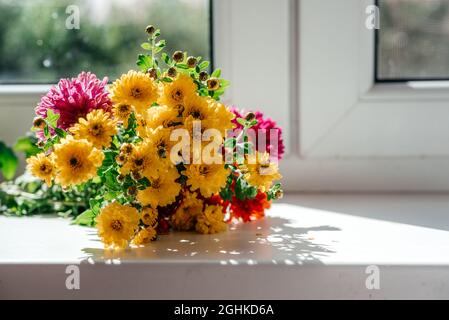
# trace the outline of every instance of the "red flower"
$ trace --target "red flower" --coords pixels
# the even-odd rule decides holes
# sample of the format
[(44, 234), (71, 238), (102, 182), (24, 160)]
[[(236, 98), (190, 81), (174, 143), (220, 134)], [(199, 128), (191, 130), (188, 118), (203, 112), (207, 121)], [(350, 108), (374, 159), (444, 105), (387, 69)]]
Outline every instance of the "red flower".
[[(257, 111), (254, 113), (257, 124), (251, 128), (254, 132), (256, 141), (252, 141), (257, 151), (262, 152), (267, 152), (274, 156), (277, 151), (277, 159), (281, 160), (285, 151), (285, 148), (282, 136), (282, 129), (277, 125), (275, 121), (270, 118), (265, 118), (261, 112)], [(230, 109), (235, 115), (233, 122), (236, 126), (236, 129), (241, 129), (244, 127), (239, 123), (237, 121), (238, 118), (244, 118), (244, 113), (241, 111), (234, 107)], [(265, 133), (265, 150), (259, 150), (258, 133)], [(273, 129), (273, 133), (277, 133), (277, 141), (271, 141), (270, 133)], [(251, 135), (249, 138), (251, 139)]]
[(231, 215), (230, 220), (234, 219), (243, 220), (244, 222), (248, 222), (253, 220), (257, 220), (263, 218), (265, 214), (265, 209), (270, 208), (272, 202), (267, 199), (267, 195), (263, 192), (259, 192), (255, 198), (251, 199), (241, 200), (236, 197), (233, 198), (230, 204)]
[[(58, 128), (66, 130), (76, 123), (80, 117), (84, 117), (93, 110), (98, 109), (102, 109), (109, 112), (112, 104), (109, 98), (106, 88), (107, 82), (107, 77), (100, 81), (95, 74), (82, 72), (77, 78), (67, 79), (61, 79), (57, 85), (52, 87), (48, 93), (43, 97), (35, 110), (37, 116), (46, 118), (48, 108), (60, 115), (57, 124)], [(43, 141), (43, 132), (39, 131), (37, 136)]]

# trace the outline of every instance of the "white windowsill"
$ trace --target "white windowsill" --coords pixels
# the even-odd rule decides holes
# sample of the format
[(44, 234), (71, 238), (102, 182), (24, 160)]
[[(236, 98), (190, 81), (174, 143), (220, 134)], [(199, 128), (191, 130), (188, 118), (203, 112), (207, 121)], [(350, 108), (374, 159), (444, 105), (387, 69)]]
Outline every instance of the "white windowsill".
[[(254, 299), (271, 298), (449, 298), (449, 218), (449, 195), (289, 195), (280, 203), (274, 205), (265, 220), (243, 225), (233, 225), (227, 233), (207, 236), (190, 233), (173, 233), (144, 248), (128, 250), (118, 253), (104, 252), (94, 230), (70, 225), (68, 221), (60, 218), (40, 217), (28, 218), (0, 217), (0, 298), (22, 297), (95, 298), (250, 298)], [(69, 264), (81, 264), (81, 291), (65, 290), (65, 267)], [(372, 263), (380, 267), (380, 290), (367, 290), (365, 268)]]

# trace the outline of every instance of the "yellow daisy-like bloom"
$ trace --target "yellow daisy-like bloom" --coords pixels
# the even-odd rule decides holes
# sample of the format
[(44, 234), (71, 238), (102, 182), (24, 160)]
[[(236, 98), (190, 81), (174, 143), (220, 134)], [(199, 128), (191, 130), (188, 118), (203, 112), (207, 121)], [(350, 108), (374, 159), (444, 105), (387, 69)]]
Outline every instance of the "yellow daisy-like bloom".
[(187, 168), (184, 174), (187, 176), (187, 184), (192, 191), (199, 189), (202, 196), (209, 197), (216, 193), (218, 193), (226, 184), (227, 177), (229, 176), (229, 170), (224, 167), (224, 165), (213, 164), (209, 165), (201, 164), (190, 164)]
[(152, 208), (156, 208), (158, 206), (165, 206), (170, 204), (174, 202), (179, 193), (181, 189), (181, 185), (177, 182), (175, 180), (179, 178), (179, 174), (174, 167), (166, 172), (156, 177), (154, 177), (150, 180), (151, 186), (143, 190), (139, 190), (137, 195), (137, 199), (143, 207), (150, 204)]
[(148, 207), (144, 207), (146, 208), (142, 209), (141, 216), (141, 220), (145, 225), (149, 226), (153, 226), (156, 224), (158, 216), (158, 211), (155, 209)]
[(224, 136), (227, 130), (233, 129), (235, 126), (232, 122), (232, 121), (235, 117), (234, 113), (230, 111), (228, 107), (227, 107), (223, 104), (217, 101), (212, 101), (211, 106), (214, 110), (215, 128), (219, 130), (223, 135)]
[(201, 133), (208, 129), (218, 129), (217, 126), (219, 124), (210, 99), (196, 95), (192, 95), (185, 99), (185, 109), (183, 113), (185, 120), (185, 126), (192, 134), (193, 124), (194, 121), (201, 121)]
[(197, 194), (195, 193), (187, 192), (180, 206), (176, 209), (175, 213), (171, 217), (171, 224), (174, 229), (184, 231), (192, 230), (195, 227), (196, 217), (202, 213), (203, 205), (203, 201), (197, 198)]
[(170, 107), (179, 108), (180, 105), (183, 105), (185, 98), (196, 94), (197, 87), (190, 76), (184, 74), (180, 74), (177, 79), (170, 83), (165, 83), (163, 87), (163, 94), (160, 99), (159, 102), (160, 105), (166, 105)]
[(198, 233), (205, 234), (212, 234), (222, 232), (227, 229), (227, 225), (224, 221), (224, 215), (222, 211), (222, 207), (214, 205), (206, 205), (205, 210), (198, 216), (197, 221), (195, 228)]
[(130, 116), (133, 111), (133, 107), (131, 105), (124, 103), (118, 103), (114, 105), (112, 110), (114, 118), (118, 121), (123, 123), (123, 125), (126, 129), (128, 126), (128, 121)]
[(132, 153), (129, 154), (119, 172), (124, 175), (128, 174), (132, 172), (137, 172), (142, 173), (146, 168), (151, 166), (152, 159), (152, 155), (148, 153), (148, 149), (147, 144), (143, 143), (134, 146)]
[(120, 169), (120, 172), (123, 176), (132, 172), (138, 172), (150, 180), (154, 177), (158, 177), (159, 175), (163, 174), (168, 170), (173, 167), (170, 161), (169, 157), (165, 158), (158, 157), (155, 151), (154, 145), (147, 139), (138, 145), (134, 147), (133, 151), (127, 158), (124, 164)]
[(27, 159), (27, 168), (31, 174), (46, 182), (47, 185), (50, 186), (52, 185), (52, 180), (56, 172), (55, 165), (53, 160), (53, 156), (46, 156), (43, 152)]
[(142, 138), (143, 139), (147, 137), (148, 135), (148, 112), (146, 112), (142, 113), (136, 114), (136, 118), (137, 128), (136, 128), (138, 136)]
[(158, 92), (158, 88), (150, 77), (144, 73), (131, 70), (126, 74), (123, 75), (111, 85), (110, 92), (111, 90), (111, 99), (113, 103), (121, 103), (131, 105), (136, 109), (136, 112), (141, 113), (145, 112), (151, 105), (157, 101), (159, 95)]
[(148, 111), (147, 116), (147, 126), (154, 129), (160, 126), (164, 128), (172, 128), (179, 127), (182, 123), (182, 119), (179, 115), (179, 111), (175, 108), (163, 105), (165, 106), (157, 106), (153, 107)]
[(97, 175), (97, 170), (101, 165), (104, 159), (104, 154), (93, 146), (90, 142), (84, 139), (80, 140), (76, 140), (70, 136), (61, 140), (61, 143), (55, 145), (54, 149), (55, 163), (57, 170), (56, 182), (64, 187), (84, 183)]
[(259, 188), (263, 192), (269, 189), (273, 183), (273, 181), (281, 179), (282, 177), (278, 170), (278, 163), (270, 162), (268, 153), (257, 153), (257, 161), (253, 164), (249, 163), (241, 166), (242, 170), (245, 174), (244, 176), (247, 181), (252, 185)]
[(97, 218), (96, 218), (98, 234), (106, 247), (123, 248), (127, 247), (129, 242), (134, 235), (138, 227), (139, 219), (139, 215), (137, 209), (133, 207), (114, 202), (103, 208)]
[(161, 159), (170, 159), (170, 152), (173, 145), (175, 141), (171, 141), (170, 136), (172, 131), (170, 129), (166, 129), (162, 127), (158, 127), (157, 129), (148, 131), (147, 139), (150, 148), (150, 152), (156, 156)]
[(155, 228), (151, 227), (147, 227), (142, 229), (137, 233), (137, 234), (132, 241), (132, 245), (133, 244), (137, 246), (141, 246), (147, 244), (156, 239), (157, 235)]
[(111, 119), (109, 113), (104, 111), (100, 109), (97, 109), (87, 114), (86, 119), (80, 118), (78, 123), (69, 130), (74, 135), (75, 139), (85, 139), (92, 143), (96, 148), (109, 147), (111, 144), (112, 138), (117, 132), (117, 124), (116, 120)]

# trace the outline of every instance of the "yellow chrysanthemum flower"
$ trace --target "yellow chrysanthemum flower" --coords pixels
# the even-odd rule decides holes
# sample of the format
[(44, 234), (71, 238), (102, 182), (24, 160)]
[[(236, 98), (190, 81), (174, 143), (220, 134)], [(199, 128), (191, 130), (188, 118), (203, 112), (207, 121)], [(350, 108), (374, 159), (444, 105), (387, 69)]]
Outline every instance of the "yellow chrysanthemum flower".
[(270, 162), (268, 153), (257, 153), (257, 159), (253, 159), (255, 163), (248, 163), (241, 166), (242, 171), (245, 172), (244, 178), (252, 185), (259, 188), (263, 192), (267, 191), (273, 183), (273, 181), (281, 179), (282, 177), (278, 170), (278, 165), (274, 162)]
[(179, 117), (179, 111), (175, 108), (163, 105), (165, 106), (155, 106), (150, 109), (147, 114), (147, 126), (153, 129), (157, 128), (161, 126), (165, 128), (174, 128), (179, 127), (182, 123), (182, 117)]
[(144, 206), (149, 205), (153, 208), (156, 208), (158, 206), (165, 206), (170, 204), (174, 202), (179, 193), (181, 189), (181, 185), (177, 182), (175, 180), (179, 178), (179, 174), (174, 167), (164, 173), (156, 177), (154, 177), (150, 180), (151, 186), (143, 190), (139, 190), (137, 196), (137, 200)]
[(171, 224), (174, 229), (184, 231), (192, 230), (194, 228), (197, 216), (202, 213), (203, 205), (203, 201), (197, 197), (196, 193), (187, 192), (182, 202), (175, 212), (171, 217)]
[(85, 139), (92, 143), (96, 148), (100, 149), (103, 147), (109, 147), (111, 144), (112, 138), (117, 132), (117, 124), (116, 120), (111, 119), (109, 113), (105, 112), (101, 109), (97, 109), (87, 114), (86, 119), (80, 118), (78, 123), (69, 130), (74, 135), (75, 139)]
[(137, 234), (132, 241), (132, 245), (133, 244), (137, 246), (141, 246), (147, 244), (156, 239), (157, 235), (155, 228), (151, 227), (147, 227), (142, 229), (137, 233)]
[(177, 108), (184, 103), (185, 98), (196, 94), (197, 87), (190, 76), (184, 74), (180, 74), (177, 79), (170, 83), (165, 83), (163, 87), (163, 94), (160, 99), (159, 102), (160, 105), (166, 105), (172, 107)]
[(52, 180), (54, 177), (56, 172), (55, 165), (53, 160), (53, 156), (46, 156), (43, 152), (27, 159), (27, 168), (31, 174), (46, 182), (47, 185), (50, 186), (52, 185)]
[(104, 159), (104, 154), (99, 150), (93, 147), (91, 143), (84, 139), (80, 140), (76, 140), (69, 136), (61, 140), (61, 142), (54, 147), (55, 163), (57, 170), (56, 182), (60, 184), (64, 187), (67, 186), (80, 184), (85, 182), (97, 175), (97, 170), (101, 165)]
[(198, 233), (205, 234), (212, 234), (222, 232), (227, 229), (227, 225), (224, 220), (224, 215), (222, 211), (222, 207), (217, 205), (206, 205), (204, 211), (198, 216), (195, 228)]
[(114, 118), (119, 122), (122, 122), (124, 127), (127, 128), (128, 126), (128, 121), (130, 116), (133, 111), (133, 107), (131, 105), (124, 103), (118, 103), (114, 105), (112, 110)]
[(201, 164), (192, 164), (188, 165), (186, 170), (183, 174), (187, 176), (187, 184), (192, 191), (199, 189), (202, 196), (209, 197), (214, 194), (219, 192), (226, 184), (227, 177), (229, 176), (229, 170), (224, 167), (224, 165), (214, 164), (209, 165)]
[(138, 136), (142, 138), (143, 139), (147, 137), (148, 133), (148, 112), (146, 112), (142, 113), (136, 114), (136, 120), (137, 128), (136, 128)]
[(213, 108), (210, 99), (196, 95), (193, 95), (185, 99), (185, 109), (183, 113), (185, 120), (185, 127), (190, 133), (192, 137), (194, 136), (193, 127), (194, 120), (200, 123), (200, 131), (196, 131), (196, 133), (203, 133), (208, 129), (217, 129), (218, 124), (215, 112)]
[(96, 218), (98, 234), (106, 247), (123, 248), (127, 247), (129, 242), (134, 235), (138, 227), (139, 219), (139, 215), (137, 209), (133, 207), (114, 202), (103, 208), (97, 218)]
[(146, 208), (142, 209), (141, 216), (141, 220), (145, 225), (149, 226), (153, 226), (156, 224), (158, 217), (158, 211), (155, 209), (148, 207), (144, 207)]
[(146, 143), (140, 143), (134, 147), (132, 152), (128, 156), (125, 160), (125, 162), (120, 169), (120, 173), (124, 175), (128, 174), (132, 172), (137, 172), (142, 173), (146, 168), (151, 166), (152, 160), (152, 155), (148, 153), (148, 148)]
[(113, 103), (121, 103), (131, 105), (136, 109), (136, 112), (141, 113), (145, 112), (151, 105), (157, 101), (159, 95), (158, 92), (158, 88), (150, 77), (144, 73), (131, 70), (126, 74), (123, 75), (111, 85), (110, 92), (111, 90), (111, 99)]
[(232, 122), (232, 121), (235, 117), (234, 113), (230, 111), (228, 107), (227, 107), (223, 104), (217, 101), (213, 100), (211, 103), (211, 107), (212, 107), (214, 111), (215, 127), (218, 130), (225, 136), (226, 131), (234, 128), (235, 126)]
[[(217, 133), (209, 132), (209, 135), (214, 134), (214, 142), (218, 142), (215, 137), (221, 136), (221, 140), (226, 136), (226, 131), (236, 127), (232, 122), (235, 116), (226, 106), (208, 97), (192, 96), (186, 99), (184, 115), (185, 117), (184, 125), (187, 130), (189, 130), (191, 136), (200, 139), (205, 138), (205, 132), (210, 129), (215, 129)], [(199, 121), (197, 125), (197, 129), (194, 130), (194, 125), (195, 121)], [(220, 140), (217, 144), (222, 144)]]
[(132, 153), (128, 155), (124, 163), (120, 169), (120, 172), (123, 176), (133, 172), (137, 172), (151, 180), (153, 177), (157, 177), (173, 167), (173, 165), (170, 161), (169, 156), (165, 158), (161, 158), (156, 154), (155, 147), (150, 140), (147, 139), (140, 144), (135, 146)]
[(171, 141), (170, 136), (172, 131), (170, 129), (166, 129), (162, 127), (158, 127), (157, 129), (148, 131), (147, 139), (151, 153), (155, 155), (161, 159), (170, 159), (170, 155), (171, 149), (175, 141)]

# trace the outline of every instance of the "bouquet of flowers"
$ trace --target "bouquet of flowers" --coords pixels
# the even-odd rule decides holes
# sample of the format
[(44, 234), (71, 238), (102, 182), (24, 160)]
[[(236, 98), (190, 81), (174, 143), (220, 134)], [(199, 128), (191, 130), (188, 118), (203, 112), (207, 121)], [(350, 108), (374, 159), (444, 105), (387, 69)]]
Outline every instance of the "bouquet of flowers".
[(260, 112), (243, 113), (235, 108), (229, 108), (219, 101), (230, 83), (220, 77), (222, 72), (218, 68), (209, 74), (209, 62), (177, 50), (171, 56), (164, 52), (165, 40), (158, 40), (161, 32), (152, 26), (147, 26), (148, 41), (140, 45), (147, 52), (138, 56), (137, 64), (139, 71), (130, 71), (108, 86), (107, 79), (100, 80), (93, 74), (84, 72), (72, 79), (63, 79), (43, 97), (37, 107), (33, 126), (41, 152), (27, 159), (29, 171), (48, 185), (57, 184), (65, 193), (84, 194), (89, 198), (88, 208), (76, 218), (76, 223), (95, 226), (105, 247), (124, 248), (130, 244), (143, 245), (172, 229), (210, 234), (225, 231), (229, 221), (250, 221), (264, 216), (264, 210), (270, 206), (271, 200), (283, 196), (279, 182), (278, 162), (283, 153), (281, 131), (271, 119), (265, 119)]

